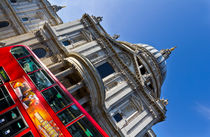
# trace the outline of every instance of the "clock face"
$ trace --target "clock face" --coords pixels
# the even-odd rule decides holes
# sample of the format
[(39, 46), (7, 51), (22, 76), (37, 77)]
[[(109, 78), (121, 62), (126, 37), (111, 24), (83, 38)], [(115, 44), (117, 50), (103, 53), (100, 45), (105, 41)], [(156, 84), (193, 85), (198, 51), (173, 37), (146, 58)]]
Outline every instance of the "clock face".
[(132, 65), (131, 64), (131, 60), (129, 56), (125, 53), (119, 53), (119, 56), (123, 62), (124, 63), (128, 66)]

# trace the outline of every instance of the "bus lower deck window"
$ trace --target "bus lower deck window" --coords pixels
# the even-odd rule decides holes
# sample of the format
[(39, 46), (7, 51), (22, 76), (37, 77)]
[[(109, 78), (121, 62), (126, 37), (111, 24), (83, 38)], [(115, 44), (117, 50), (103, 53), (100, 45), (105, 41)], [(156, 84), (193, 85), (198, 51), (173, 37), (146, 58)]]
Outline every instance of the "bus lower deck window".
[(59, 113), (58, 112), (58, 116), (63, 123), (64, 124), (66, 125), (67, 124), (78, 117), (82, 114), (80, 110), (75, 106), (77, 105), (73, 105), (63, 111)]
[(103, 137), (100, 134), (92, 124), (93, 123), (90, 123), (86, 117), (84, 117), (68, 127), (68, 131), (73, 135), (71, 136), (80, 137), (78, 136), (84, 137), (82, 136), (87, 137), (85, 136), (90, 137)]
[(49, 104), (54, 111), (56, 112), (60, 110), (65, 107), (71, 103), (70, 99), (67, 98), (58, 87), (52, 87), (42, 92), (42, 94)]
[(1, 111), (14, 104), (14, 103), (10, 96), (8, 92), (4, 86), (1, 86), (0, 89), (0, 111)]

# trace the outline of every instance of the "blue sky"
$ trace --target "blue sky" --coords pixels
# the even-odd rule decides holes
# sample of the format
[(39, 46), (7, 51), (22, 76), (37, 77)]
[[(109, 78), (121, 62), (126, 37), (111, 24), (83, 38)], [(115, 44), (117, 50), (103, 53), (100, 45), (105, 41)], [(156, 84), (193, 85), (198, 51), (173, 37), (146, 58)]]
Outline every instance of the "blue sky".
[(166, 115), (167, 117), (165, 121), (157, 124), (153, 128), (158, 137), (210, 137), (210, 54), (210, 0), (49, 0), (51, 3), (59, 5), (66, 5), (67, 7), (58, 12), (59, 16), (66, 22), (72, 21), (81, 17), (85, 13), (92, 15), (104, 17), (101, 24), (109, 34), (120, 34), (119, 40), (127, 41), (133, 43), (145, 43), (153, 46), (160, 50), (161, 49), (169, 48), (175, 45), (178, 47), (167, 61), (167, 76), (162, 88), (162, 97), (168, 99), (169, 103), (167, 107), (168, 110)]

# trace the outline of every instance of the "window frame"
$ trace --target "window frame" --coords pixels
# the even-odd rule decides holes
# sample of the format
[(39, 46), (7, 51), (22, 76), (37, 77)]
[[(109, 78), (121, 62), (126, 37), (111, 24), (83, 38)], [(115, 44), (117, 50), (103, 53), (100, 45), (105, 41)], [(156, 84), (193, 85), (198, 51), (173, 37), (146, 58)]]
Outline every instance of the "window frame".
[(15, 0), (15, 2), (12, 2), (12, 0), (9, 1), (13, 4), (18, 2), (19, 1)]
[[(38, 69), (37, 71), (33, 71), (33, 72), (28, 74), (28, 73), (26, 73), (28, 77), (29, 77), (33, 84), (39, 92), (41, 92), (54, 85), (54, 84), (56, 84), (55, 80), (51, 76), (48, 75), (48, 73), (41, 67), (41, 69)], [(35, 84), (34, 80), (30, 77), (31, 74), (33, 74), (37, 72), (40, 71), (43, 75), (46, 76), (46, 78), (51, 82), (52, 81), (52, 84), (51, 85), (40, 90), (37, 85)], [(47, 75), (43, 74), (43, 72), (46, 73)], [(42, 71), (44, 71), (42, 72)]]
[[(64, 109), (59, 110), (61, 111), (56, 112), (57, 117), (58, 117), (63, 124), (63, 125), (67, 126), (68, 125), (74, 121), (78, 119), (79, 117), (84, 116), (85, 116), (81, 111), (76, 105), (77, 104), (72, 103)], [(75, 105), (81, 113), (80, 115), (79, 115), (75, 118), (71, 120), (66, 123), (63, 123), (59, 116), (57, 116), (69, 108), (73, 106), (74, 105)], [(73, 124), (71, 124), (71, 125), (72, 125)]]
[(21, 21), (26, 22), (27, 22), (31, 19), (28, 17), (21, 17)]
[[(44, 66), (36, 59), (36, 56), (35, 58), (26, 47), (22, 46), (18, 46), (14, 47), (10, 49), (10, 53), (11, 53), (13, 57), (15, 58), (19, 65), (22, 69), (27, 75), (30, 80), (31, 80), (33, 84), (36, 88), (39, 92), (40, 91), (44, 90), (49, 87), (51, 87), (49, 86), (41, 90), (39, 90), (39, 89), (35, 83), (30, 76), (30, 74), (36, 73), (38, 71), (42, 71), (46, 74), (42, 74), (51, 82), (52, 82), (51, 86), (54, 85), (56, 82), (53, 77), (51, 77), (48, 73), (48, 71), (46, 71)], [(34, 71), (27, 73), (19, 62), (20, 59), (26, 58), (28, 57), (32, 57), (35, 61), (40, 67), (40, 68)], [(17, 48), (15, 47), (21, 47), (25, 49), (29, 54), (25, 56), (17, 58), (13, 55), (15, 54), (12, 54), (12, 52), (11, 52), (13, 48)]]
[[(60, 38), (60, 41), (63, 47), (69, 48), (71, 49), (86, 43), (90, 41), (85, 34), (86, 33), (82, 30), (72, 33), (68, 34), (66, 34), (62, 37), (64, 38)], [(83, 38), (82, 39), (82, 40), (75, 42), (74, 38), (75, 39), (79, 37)], [(64, 41), (69, 41), (70, 43), (70, 44), (66, 46), (66, 45), (63, 44)]]
[[(31, 131), (30, 129), (29, 131), (22, 135), (21, 137), (23, 137), (29, 133), (31, 133), (32, 136), (34, 137), (33, 133)], [(26, 137), (28, 137), (27, 135)]]
[[(32, 52), (40, 59), (46, 58), (48, 55), (48, 49), (40, 46), (41, 47), (37, 47), (33, 49), (32, 48)], [(36, 49), (41, 49), (45, 50), (46, 53), (45, 56), (44, 56), (40, 58), (33, 50), (38, 50)]]
[(3, 77), (2, 79), (2, 75), (0, 73), (0, 78), (3, 83), (6, 83), (10, 81), (10, 77), (9, 76), (5, 70), (3, 66), (0, 66), (0, 71), (2, 69), (4, 73), (5, 73), (7, 78), (9, 79), (5, 81)]
[(0, 127), (0, 131), (1, 130), (5, 128), (18, 121), (18, 120), (22, 120), (25, 125), (25, 127), (14, 134), (10, 136), (15, 136), (24, 131), (25, 129), (30, 128), (26, 121), (21, 112), (18, 108), (17, 106), (1, 114), (2, 115), (9, 112), (10, 111), (15, 110), (13, 109), (17, 109), (17, 110), (19, 114), (18, 118), (15, 119), (9, 122), (9, 124), (7, 123)]
[[(117, 73), (117, 72), (113, 66), (112, 63), (111, 63), (107, 60), (103, 60), (102, 62), (98, 63), (95, 67), (99, 75), (102, 80), (107, 78), (109, 76), (113, 74)], [(113, 72), (108, 75), (107, 75), (104, 77), (103, 78), (98, 70), (98, 66), (99, 67), (103, 65), (106, 64), (106, 63), (110, 65), (113, 71)]]
[(11, 24), (9, 20), (0, 20), (0, 24), (2, 22), (8, 22), (10, 24), (8, 26), (2, 27), (1, 26), (0, 30), (2, 30), (6, 29), (11, 26)]
[[(4, 84), (0, 85), (0, 89), (3, 85), (6, 90), (8, 94), (13, 102), (13, 104), (9, 106), (10, 107), (16, 104), (15, 103), (15, 102), (10, 93), (6, 86)], [(2, 110), (0, 111), (2, 111), (6, 110), (4, 109)], [(7, 107), (7, 108), (8, 108), (9, 107)]]
[[(38, 61), (31, 55), (23, 58), (17, 59), (16, 59), (18, 63), (27, 75), (29, 75), (29, 74), (42, 69), (42, 67)], [(30, 58), (31, 56), (32, 60), (36, 61), (35, 62), (34, 64), (39, 68), (35, 70), (34, 70), (30, 72), (26, 72), (26, 71), (23, 67), (19, 61), (20, 60), (27, 58)], [(37, 66), (37, 64), (38, 64), (38, 65)]]
[[(62, 95), (62, 93), (65, 100), (66, 100), (66, 95), (65, 97), (66, 93), (64, 92), (63, 91), (59, 86), (59, 85), (56, 84), (51, 87), (43, 90), (42, 89), (41, 94), (42, 96), (50, 107), (54, 112), (54, 114), (55, 112), (57, 116), (57, 112), (58, 113), (62, 110), (63, 111), (67, 108), (65, 107), (69, 108), (69, 105), (70, 107), (73, 103), (73, 101), (69, 98), (67, 98), (67, 100), (70, 102), (68, 104), (63, 107), (59, 110), (55, 111), (51, 106), (47, 99), (46, 98), (43, 94), (44, 92), (52, 88), (53, 88), (59, 93)], [(56, 89), (56, 85), (58, 88), (61, 92), (61, 93)]]
[[(73, 136), (75, 134), (72, 134), (69, 130), (69, 128), (75, 124), (79, 125), (77, 122), (80, 122), (80, 124), (81, 125), (86, 128), (87, 128), (90, 133), (89, 127), (88, 129), (87, 126), (88, 126), (87, 123), (84, 121), (82, 122), (85, 123), (86, 123), (85, 127), (84, 124), (81, 124), (80, 120), (83, 120), (84, 119), (89, 122), (88, 124), (91, 124), (92, 127), (91, 128), (93, 127), (92, 131), (93, 130), (97, 132), (94, 132), (94, 136), (96, 133), (96, 135), (100, 135), (100, 137), (103, 137), (101, 133), (99, 131), (92, 123), (93, 122), (90, 122), (88, 118), (86, 116), (82, 116), (84, 117), (81, 117), (77, 120), (75, 121), (71, 124), (66, 127), (66, 128), (71, 135)], [(88, 134), (83, 131), (82, 134), (83, 132), (86, 136)]]
[[(140, 112), (138, 108), (138, 107), (134, 101), (132, 97), (128, 98), (130, 99), (125, 100), (125, 102), (124, 102), (118, 106), (113, 110), (112, 110), (111, 114), (112, 112), (111, 116), (113, 120), (114, 120), (117, 125), (119, 125), (123, 124), (127, 122), (134, 116), (138, 113)], [(124, 112), (123, 110), (130, 105), (130, 104), (133, 105), (134, 109), (135, 107), (135, 111), (134, 111), (127, 117), (124, 115), (126, 114), (122, 112)], [(121, 120), (117, 122), (117, 121), (114, 117), (118, 112), (122, 117), (122, 118)]]

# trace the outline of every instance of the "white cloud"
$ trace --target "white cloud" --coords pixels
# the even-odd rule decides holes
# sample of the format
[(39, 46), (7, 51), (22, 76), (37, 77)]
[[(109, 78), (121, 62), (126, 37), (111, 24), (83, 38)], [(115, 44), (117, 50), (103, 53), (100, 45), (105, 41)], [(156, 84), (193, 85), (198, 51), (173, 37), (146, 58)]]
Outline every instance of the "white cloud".
[(203, 116), (209, 120), (210, 120), (210, 107), (208, 107), (204, 105), (197, 103), (197, 108), (196, 106), (197, 111), (203, 115)]

